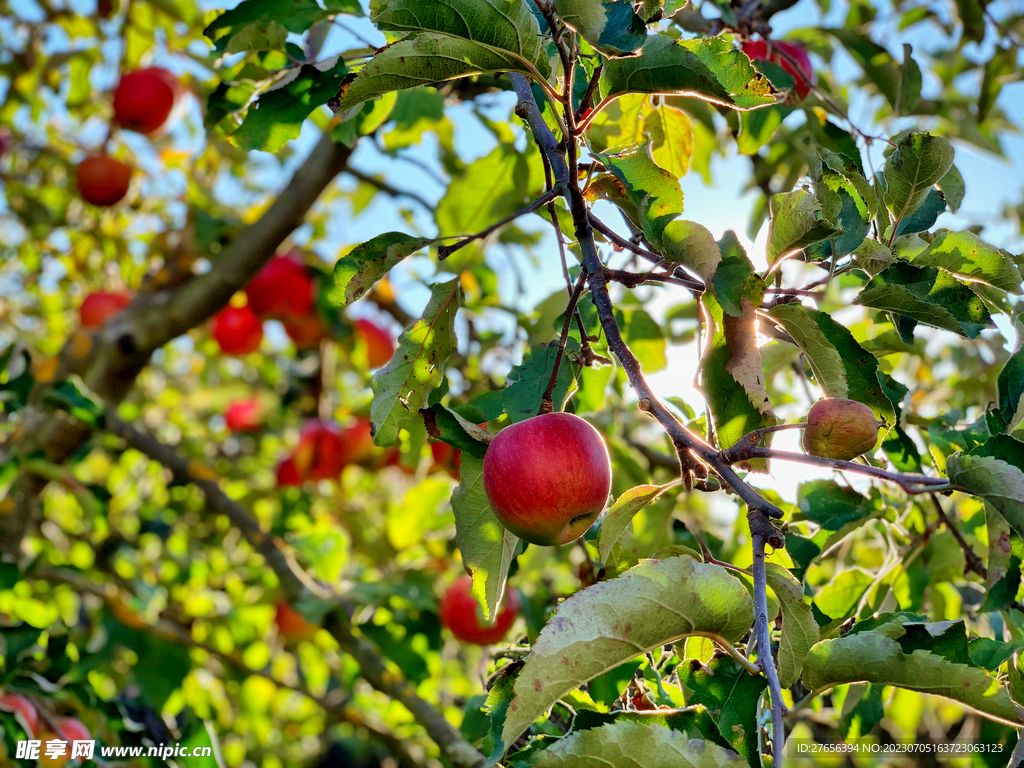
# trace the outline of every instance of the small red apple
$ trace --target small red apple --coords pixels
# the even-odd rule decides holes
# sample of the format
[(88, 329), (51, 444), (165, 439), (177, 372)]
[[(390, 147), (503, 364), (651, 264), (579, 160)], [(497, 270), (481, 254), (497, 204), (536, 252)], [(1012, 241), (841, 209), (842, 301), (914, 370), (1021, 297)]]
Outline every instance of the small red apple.
[(124, 292), (118, 292), (96, 291), (86, 296), (79, 308), (80, 323), (82, 327), (91, 328), (102, 326), (109, 318), (118, 313), (130, 304), (133, 296)]
[(224, 416), (227, 428), (233, 432), (255, 431), (261, 427), (261, 420), (262, 404), (257, 396), (231, 402), (225, 410)]
[(301, 317), (314, 311), (314, 282), (301, 257), (292, 251), (286, 254), (274, 256), (255, 276), (246, 289), (249, 307), (260, 317)]
[(488, 624), (483, 619), (479, 603), (472, 595), (472, 578), (468, 575), (462, 575), (453, 582), (440, 601), (439, 605), (441, 622), (458, 640), (479, 645), (492, 645), (503, 639), (508, 632), (518, 615), (520, 607), (520, 599), (516, 590), (509, 588), (493, 622)]
[(370, 420), (364, 417), (359, 417), (354, 422), (342, 429), (340, 435), (342, 442), (342, 461), (343, 465), (358, 463), (366, 459), (372, 452), (374, 447), (371, 424)]
[(357, 336), (361, 338), (367, 347), (368, 361), (371, 368), (378, 368), (387, 364), (394, 354), (396, 347), (395, 339), (388, 330), (367, 319), (357, 319), (354, 324)]
[(316, 347), (328, 334), (328, 330), (314, 309), (302, 316), (282, 317), (282, 323), (287, 334), (295, 344), (298, 350), (306, 350)]
[(460, 480), (461, 458), (461, 450), (454, 448), (446, 443), (440, 442), (431, 442), (430, 447), (433, 458), (433, 464), (430, 471), (446, 471), (456, 480)]
[(292, 487), (301, 486), (303, 481), (302, 475), (297, 468), (293, 457), (287, 457), (278, 464), (276, 471), (276, 480), (278, 487)]
[(9, 711), (20, 717), (23, 724), (31, 738), (38, 731), (39, 723), (39, 716), (36, 708), (30, 700), (21, 695), (8, 693), (0, 696), (0, 710)]
[(798, 98), (805, 99), (809, 93), (814, 77), (814, 72), (808, 54), (804, 48), (796, 44), (777, 41), (758, 40), (744, 42), (741, 49), (751, 60), (764, 60), (779, 66), (793, 77)]
[(275, 623), (282, 638), (288, 641), (298, 641), (311, 639), (320, 627), (309, 622), (300, 614), (283, 601), (279, 601), (276, 606)]
[(114, 121), (126, 128), (148, 135), (159, 131), (172, 116), (185, 91), (175, 76), (166, 70), (158, 67), (151, 67), (133, 71), (122, 76), (113, 96)]
[(63, 717), (57, 719), (57, 724), (59, 729), (67, 741), (88, 741), (93, 739), (90, 733), (84, 724), (72, 717)]
[(237, 355), (248, 354), (258, 349), (263, 336), (262, 321), (247, 307), (229, 307), (222, 310), (214, 317), (212, 334), (224, 354)]
[(860, 402), (841, 398), (830, 398), (816, 401), (808, 411), (807, 426), (803, 431), (802, 446), (808, 454), (833, 459), (850, 460), (873, 449), (878, 439), (879, 423), (870, 407)]
[(602, 512), (611, 488), (611, 470), (608, 452), (602, 437), (592, 425), (575, 415), (564, 413), (551, 413), (534, 417), (509, 426), (499, 432), (486, 451), (483, 469), (483, 485), (492, 509), (499, 520), (508, 530), (530, 543), (548, 546), (569, 543), (582, 536)]
[(130, 185), (132, 170), (130, 166), (123, 162), (104, 154), (87, 157), (78, 164), (76, 172), (76, 182), (80, 193), (85, 201), (97, 206), (108, 207), (120, 202), (127, 193)]
[(303, 478), (316, 481), (337, 478), (344, 466), (346, 450), (341, 432), (335, 425), (314, 420), (307, 423), (301, 430), (298, 444), (293, 456), (294, 465)]

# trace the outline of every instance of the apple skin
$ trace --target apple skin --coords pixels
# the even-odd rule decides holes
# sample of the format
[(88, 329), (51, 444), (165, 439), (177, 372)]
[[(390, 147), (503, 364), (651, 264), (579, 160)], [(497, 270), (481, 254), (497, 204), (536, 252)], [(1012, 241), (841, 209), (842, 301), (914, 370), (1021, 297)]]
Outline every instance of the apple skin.
[(534, 417), (509, 426), (499, 432), (486, 451), (483, 468), (483, 485), (492, 509), (500, 522), (510, 531), (529, 543), (550, 546), (569, 543), (583, 535), (603, 510), (611, 488), (611, 470), (608, 452), (602, 437), (588, 422), (572, 414), (552, 413)]
[(229, 306), (219, 312), (214, 318), (212, 334), (224, 354), (237, 355), (247, 354), (257, 350), (263, 337), (262, 321), (247, 307), (233, 307)]
[(301, 257), (293, 251), (289, 253), (275, 256), (259, 271), (246, 288), (249, 306), (260, 318), (297, 318), (311, 313), (314, 308), (314, 282)]
[(72, 717), (63, 717), (57, 719), (57, 725), (67, 741), (87, 741), (92, 739), (90, 733), (84, 724)]
[(242, 432), (258, 430), (262, 426), (261, 417), (262, 406), (258, 397), (252, 397), (231, 402), (224, 411), (224, 418), (228, 429), (233, 432)]
[(316, 625), (311, 624), (300, 614), (283, 601), (279, 601), (276, 606), (275, 623), (282, 638), (287, 641), (295, 641), (310, 640), (320, 628)]
[(39, 727), (39, 718), (37, 710), (33, 703), (25, 697), (17, 694), (12, 694), (8, 693), (0, 696), (0, 710), (9, 711), (21, 716), (23, 725), (27, 727), (30, 736), (34, 736)]
[(128, 164), (106, 155), (87, 156), (76, 168), (76, 184), (83, 199), (91, 204), (102, 207), (109, 207), (121, 201), (127, 193), (131, 182), (132, 169)]
[(461, 575), (447, 590), (439, 603), (440, 618), (443, 625), (450, 630), (455, 637), (464, 642), (483, 646), (495, 644), (505, 637), (518, 615), (520, 608), (520, 597), (515, 589), (508, 589), (493, 623), (489, 624), (484, 622), (478, 601), (472, 596), (472, 578), (468, 575)]
[(830, 398), (815, 402), (808, 411), (807, 426), (803, 431), (802, 446), (808, 454), (832, 459), (851, 460), (864, 453), (873, 449), (877, 442), (879, 425), (873, 411), (866, 405), (857, 401), (838, 398)]
[(132, 297), (129, 293), (119, 292), (96, 291), (86, 296), (79, 308), (80, 325), (85, 328), (94, 328), (102, 326), (109, 318), (117, 314), (132, 302)]
[(764, 60), (779, 66), (793, 77), (796, 93), (799, 99), (805, 99), (809, 93), (814, 76), (813, 68), (806, 50), (799, 45), (778, 41), (757, 40), (744, 42), (741, 49), (752, 60)]
[(314, 309), (302, 316), (282, 318), (282, 323), (287, 334), (292, 340), (298, 350), (307, 350), (316, 347), (328, 334), (328, 329)]
[(173, 114), (181, 99), (184, 90), (175, 76), (166, 70), (158, 67), (151, 67), (136, 70), (122, 76), (115, 90), (113, 98), (114, 122), (128, 129), (147, 135), (154, 134), (164, 127)]
[(340, 434), (342, 443), (342, 466), (362, 462), (372, 454), (374, 447), (371, 422), (368, 418), (359, 417), (351, 424), (342, 429)]
[(366, 345), (370, 368), (379, 368), (387, 364), (394, 355), (396, 348), (396, 341), (388, 330), (367, 319), (357, 319), (354, 323), (357, 335), (363, 340)]
[(302, 485), (303, 481), (302, 475), (297, 468), (293, 457), (287, 457), (280, 462), (276, 469), (276, 482), (278, 487), (297, 487)]
[(446, 471), (454, 480), (460, 480), (461, 460), (461, 450), (442, 442), (431, 442), (430, 447), (433, 459), (433, 464), (430, 471)]
[(341, 432), (337, 426), (317, 420), (311, 420), (300, 431), (299, 441), (293, 456), (294, 465), (302, 478), (316, 481), (337, 478), (346, 463), (345, 458), (347, 454)]

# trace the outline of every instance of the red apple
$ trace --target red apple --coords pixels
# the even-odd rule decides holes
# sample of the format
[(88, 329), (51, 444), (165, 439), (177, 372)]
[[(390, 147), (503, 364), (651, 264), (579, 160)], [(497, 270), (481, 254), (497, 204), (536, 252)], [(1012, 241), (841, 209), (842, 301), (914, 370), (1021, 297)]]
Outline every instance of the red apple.
[(287, 457), (278, 464), (276, 471), (276, 480), (278, 487), (286, 487), (301, 486), (303, 481), (302, 475), (297, 468), (293, 457)]
[(479, 645), (490, 645), (498, 642), (505, 637), (518, 615), (520, 607), (520, 599), (518, 593), (513, 589), (508, 590), (493, 622), (487, 624), (483, 619), (481, 609), (477, 600), (471, 595), (472, 579), (469, 575), (461, 575), (446, 591), (439, 604), (441, 622), (458, 640)]
[(283, 601), (279, 601), (276, 608), (275, 621), (279, 633), (284, 640), (292, 641), (309, 640), (315, 635), (319, 627), (310, 623), (300, 614)]
[(813, 69), (808, 54), (804, 48), (795, 44), (777, 41), (758, 40), (743, 42), (742, 49), (751, 60), (764, 60), (779, 66), (793, 77), (797, 96), (801, 99), (806, 98), (809, 93), (814, 77)]
[(261, 427), (261, 417), (262, 407), (261, 402), (257, 396), (231, 402), (225, 410), (224, 416), (227, 427), (234, 432), (254, 431)]
[(214, 318), (212, 334), (225, 354), (236, 355), (248, 354), (258, 349), (263, 336), (262, 321), (247, 307), (229, 307), (220, 311)]
[(314, 309), (305, 315), (294, 317), (284, 317), (282, 321), (285, 331), (295, 344), (298, 350), (306, 350), (316, 347), (328, 334), (328, 330)]
[(162, 128), (174, 112), (182, 97), (184, 90), (175, 76), (166, 70), (158, 67), (151, 67), (133, 71), (122, 76), (113, 96), (114, 121), (124, 127), (147, 135), (155, 133)]
[(59, 729), (67, 741), (88, 741), (93, 739), (90, 733), (83, 723), (76, 719), (71, 717), (63, 717), (57, 719), (57, 724)]
[(133, 296), (124, 292), (118, 292), (96, 291), (86, 296), (79, 308), (80, 322), (82, 327), (93, 328), (103, 325), (109, 318), (118, 313), (130, 304)]
[(259, 271), (246, 288), (249, 306), (259, 317), (300, 317), (313, 312), (314, 302), (314, 282), (301, 257), (292, 251), (287, 254), (275, 256)]
[(130, 185), (132, 170), (129, 165), (107, 155), (95, 155), (87, 157), (76, 167), (76, 182), (80, 193), (85, 201), (97, 206), (110, 207), (122, 200), (127, 193)]
[(386, 449), (382, 455), (377, 465), (378, 469), (389, 467), (397, 467), (405, 474), (411, 476), (415, 475), (416, 471), (415, 467), (403, 465), (401, 462), (401, 452), (399, 448), (394, 446)]
[(303, 478), (317, 481), (327, 479), (337, 478), (345, 464), (346, 451), (341, 432), (336, 426), (317, 420), (307, 422), (300, 433), (299, 441), (293, 456), (295, 467)]
[(512, 425), (499, 432), (486, 451), (483, 469), (484, 489), (494, 513), (506, 528), (527, 542), (548, 546), (572, 542), (585, 533), (604, 508), (611, 488), (611, 469), (607, 449), (601, 436), (593, 426), (577, 416), (565, 413), (552, 413), (531, 418)]
[(366, 344), (369, 364), (371, 368), (378, 368), (387, 364), (394, 354), (396, 347), (395, 339), (388, 330), (367, 319), (357, 319), (354, 323), (357, 335)]
[(808, 454), (833, 459), (850, 460), (873, 449), (878, 439), (879, 423), (870, 407), (860, 402), (841, 398), (828, 398), (814, 403), (809, 411), (801, 445)]
[(454, 448), (446, 443), (440, 442), (431, 442), (430, 447), (433, 458), (433, 464), (430, 471), (446, 471), (456, 480), (460, 480), (461, 456), (461, 450)]
[(340, 434), (342, 442), (342, 463), (345, 465), (362, 462), (372, 453), (374, 446), (370, 420), (364, 417), (359, 417), (354, 422), (342, 429)]
[(0, 710), (9, 711), (20, 717), (23, 726), (32, 738), (38, 730), (39, 720), (37, 709), (29, 699), (21, 695), (8, 693), (0, 696)]

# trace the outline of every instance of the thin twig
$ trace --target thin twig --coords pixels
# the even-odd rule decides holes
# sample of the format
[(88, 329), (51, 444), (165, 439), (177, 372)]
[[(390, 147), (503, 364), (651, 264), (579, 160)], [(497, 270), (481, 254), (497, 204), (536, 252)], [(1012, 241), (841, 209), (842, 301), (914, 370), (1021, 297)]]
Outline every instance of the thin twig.
[[(662, 256), (639, 246), (615, 232), (591, 212), (588, 212), (589, 220), (592, 227), (610, 240), (615, 246), (630, 251), (655, 264), (661, 264), (666, 261)], [(672, 272), (672, 276), (678, 280), (683, 282), (685, 287), (698, 296), (706, 290), (704, 283), (686, 273), (683, 268), (676, 266)]]
[(486, 237), (495, 231), (522, 216), (534, 212), (561, 194), (554, 188), (545, 192), (533, 201), (509, 216), (490, 226), (478, 233), (469, 236), (449, 246), (443, 245), (438, 247), (438, 259), (443, 260), (465, 246), (475, 241)]
[(770, 622), (768, 614), (766, 585), (765, 538), (756, 532), (752, 537), (753, 557), (752, 573), (754, 584), (755, 622), (755, 633), (758, 645), (758, 659), (767, 679), (771, 701), (772, 723), (772, 754), (774, 766), (781, 766), (783, 762), (783, 751), (785, 740), (783, 713), (782, 691), (772, 656)]
[(350, 167), (345, 171), (350, 175), (362, 182), (374, 187), (379, 190), (393, 197), (405, 197), (415, 202), (422, 207), (432, 211), (437, 207), (428, 201), (417, 193), (411, 191), (403, 190), (394, 187), (382, 180)]
[(582, 270), (569, 298), (552, 372), (547, 386), (542, 396), (539, 415), (553, 412), (553, 393), (556, 386), (561, 363), (563, 358), (570, 326), (575, 315), (576, 306), (586, 283), (586, 272)]

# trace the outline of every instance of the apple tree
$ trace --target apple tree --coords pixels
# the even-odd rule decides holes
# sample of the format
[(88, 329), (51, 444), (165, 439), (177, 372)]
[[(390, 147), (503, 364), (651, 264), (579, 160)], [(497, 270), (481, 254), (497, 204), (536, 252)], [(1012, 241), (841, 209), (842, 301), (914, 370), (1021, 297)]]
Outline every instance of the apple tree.
[[(677, 0), (242, 0), (230, 10), (188, 0), (28, 0), (9, 4), (0, 29), (0, 626), (0, 751), (5, 765), (33, 766), (17, 743), (95, 738), (98, 751), (84, 765), (510, 767), (782, 765), (799, 744), (828, 750), (845, 739), (956, 748), (961, 764), (1019, 765), (1022, 710), (1024, 475), (1021, 240), (1019, 71), (1024, 15), (1003, 0), (681, 2)], [(39, 764), (61, 766), (73, 758), (58, 751)]]

